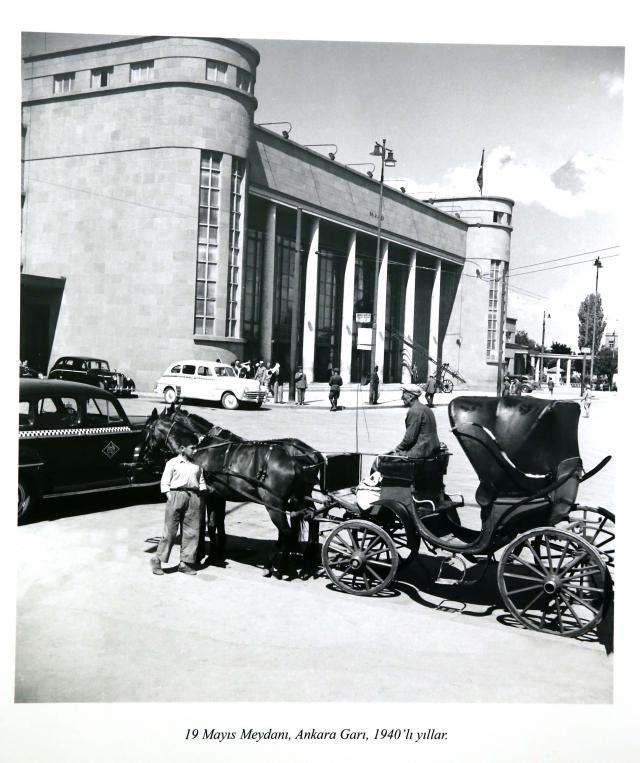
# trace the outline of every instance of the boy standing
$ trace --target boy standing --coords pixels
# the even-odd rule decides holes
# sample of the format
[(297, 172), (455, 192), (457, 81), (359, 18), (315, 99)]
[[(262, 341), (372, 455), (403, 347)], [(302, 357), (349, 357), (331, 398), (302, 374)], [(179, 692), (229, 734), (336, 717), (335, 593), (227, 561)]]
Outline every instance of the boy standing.
[(203, 515), (203, 502), (200, 494), (207, 490), (201, 466), (193, 462), (197, 441), (195, 437), (187, 444), (180, 445), (178, 455), (168, 461), (163, 472), (160, 489), (167, 497), (163, 535), (155, 555), (151, 560), (152, 573), (158, 575), (164, 574), (161, 563), (167, 563), (179, 532), (181, 529), (181, 545), (179, 571), (191, 575), (197, 574), (195, 567)]

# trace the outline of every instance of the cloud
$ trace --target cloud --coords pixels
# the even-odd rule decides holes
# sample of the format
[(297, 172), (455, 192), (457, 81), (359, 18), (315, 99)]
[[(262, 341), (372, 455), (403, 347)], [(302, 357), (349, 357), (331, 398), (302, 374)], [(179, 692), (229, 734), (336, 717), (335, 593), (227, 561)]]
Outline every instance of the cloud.
[[(530, 205), (537, 204), (562, 217), (574, 218), (595, 211), (613, 213), (620, 205), (620, 185), (616, 178), (618, 169), (615, 162), (602, 156), (578, 152), (559, 167), (542, 167), (531, 161), (518, 159), (515, 151), (508, 146), (497, 146), (486, 153), (484, 168), (484, 194), (508, 197), (520, 204)], [(461, 196), (478, 194), (477, 177), (478, 165), (462, 165), (447, 171), (442, 181), (423, 183), (403, 179), (401, 184), (407, 188), (407, 193), (422, 198)]]
[(604, 87), (609, 97), (614, 98), (623, 93), (624, 87), (624, 80), (622, 74), (618, 70), (611, 72), (607, 71), (603, 72), (599, 75), (599, 81)]

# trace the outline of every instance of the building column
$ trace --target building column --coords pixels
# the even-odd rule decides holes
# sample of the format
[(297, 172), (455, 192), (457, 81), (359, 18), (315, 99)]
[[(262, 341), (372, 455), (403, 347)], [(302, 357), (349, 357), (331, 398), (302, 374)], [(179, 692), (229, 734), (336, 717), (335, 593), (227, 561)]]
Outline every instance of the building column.
[(571, 384), (571, 360), (569, 357), (567, 360), (566, 381), (567, 385), (570, 386)]
[(260, 349), (262, 360), (266, 363), (271, 361), (273, 325), (274, 281), (276, 234), (276, 205), (271, 203), (267, 212), (267, 222), (266, 226), (262, 275), (262, 283), (260, 343)]
[[(406, 338), (413, 342), (414, 323), (415, 311), (415, 290), (416, 272), (417, 254), (414, 249), (410, 254), (410, 263), (408, 276), (406, 285), (403, 333)], [(411, 367), (413, 363), (413, 349), (404, 344), (402, 350), (404, 359), (406, 353), (409, 361), (408, 364), (403, 363), (402, 372), (402, 381), (406, 384), (411, 383)]]
[(304, 306), (303, 331), (303, 344), (302, 351), (303, 369), (309, 382), (315, 381), (313, 375), (314, 367), (316, 327), (318, 258), (320, 222), (318, 218), (313, 218), (312, 223), (310, 244), (307, 256)]
[(375, 364), (378, 365), (378, 372), (381, 382), (384, 377), (384, 357), (386, 326), (386, 302), (387, 282), (388, 260), (388, 241), (381, 241), (381, 250), (380, 267), (378, 279), (378, 295), (376, 311), (376, 332), (377, 330), (376, 345)]
[(539, 383), (540, 379), (540, 359), (541, 358), (538, 357), (534, 358), (534, 379), (536, 383)]
[(350, 236), (348, 255), (345, 269), (343, 289), (341, 346), (340, 367), (342, 378), (348, 382), (351, 380), (352, 338), (354, 295), (356, 250), (356, 234), (354, 230)]
[[(430, 313), (429, 332), (427, 348), (429, 356), (435, 361), (439, 361), (439, 336), (440, 302), (441, 270), (441, 262), (439, 259), (436, 264), (431, 299)], [(428, 374), (436, 373), (437, 367), (429, 360), (428, 367)]]

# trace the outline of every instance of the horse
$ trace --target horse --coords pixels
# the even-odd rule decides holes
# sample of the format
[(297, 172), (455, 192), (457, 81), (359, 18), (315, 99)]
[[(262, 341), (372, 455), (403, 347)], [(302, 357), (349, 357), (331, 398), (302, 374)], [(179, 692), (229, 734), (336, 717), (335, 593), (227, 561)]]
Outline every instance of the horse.
[[(179, 445), (198, 435), (199, 442), (194, 461), (202, 466), (207, 484), (213, 495), (207, 500), (211, 546), (224, 554), (224, 516), (226, 500), (239, 501), (250, 500), (264, 505), (278, 531), (276, 550), (265, 572), (280, 578), (287, 567), (288, 576), (293, 577), (292, 553), (298, 553), (304, 517), (307, 507), (306, 500), (318, 478), (318, 469), (323, 460), (321, 455), (300, 440), (247, 441), (227, 430), (217, 427), (201, 417), (171, 407), (159, 415), (155, 409), (146, 423), (141, 460), (152, 461), (160, 455), (176, 454)], [(319, 549), (317, 523), (311, 522), (302, 578), (310, 577), (311, 556), (316, 563)], [(287, 513), (292, 517), (289, 523)]]

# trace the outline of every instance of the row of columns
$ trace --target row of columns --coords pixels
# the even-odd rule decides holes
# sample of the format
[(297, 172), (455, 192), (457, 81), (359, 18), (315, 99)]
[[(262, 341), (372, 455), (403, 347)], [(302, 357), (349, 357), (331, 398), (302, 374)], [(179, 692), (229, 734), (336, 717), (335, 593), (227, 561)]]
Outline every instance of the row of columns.
[[(554, 374), (557, 363), (562, 363), (562, 361), (566, 361), (566, 379), (569, 384), (571, 380), (571, 376), (572, 358), (562, 358), (560, 359), (550, 358), (551, 360), (555, 360), (556, 362), (553, 367), (548, 367), (547, 369), (548, 373)], [(539, 382), (542, 371), (542, 357), (535, 357), (534, 374), (534, 378), (536, 382)], [(584, 359), (580, 357), (575, 358), (582, 363), (584, 363), (585, 359), (589, 359), (591, 355), (586, 355)]]
[[(304, 294), (304, 304), (302, 338), (302, 365), (309, 381), (313, 381), (315, 352), (317, 301), (318, 252), (320, 247), (320, 218), (312, 218), (309, 248), (306, 254), (306, 280), (301, 290)], [(274, 279), (276, 235), (276, 205), (270, 203), (267, 216), (262, 287), (261, 324), (261, 350), (263, 358), (270, 358), (273, 327)], [(343, 288), (340, 365), (342, 378), (347, 380), (351, 378), (352, 341), (357, 241), (357, 233), (352, 230), (349, 241)], [(380, 251), (380, 266), (378, 280), (376, 363), (379, 368), (379, 376), (383, 378), (389, 243), (382, 239)], [(431, 357), (437, 359), (439, 336), (441, 264), (438, 259), (435, 273), (430, 308), (430, 327), (427, 350)], [(409, 272), (406, 285), (404, 320), (404, 334), (409, 341), (413, 341), (413, 333), (416, 293), (416, 274), (417, 252), (413, 249), (410, 253)], [(411, 382), (410, 369), (403, 367), (403, 383)], [(433, 370), (430, 363), (429, 373)]]

